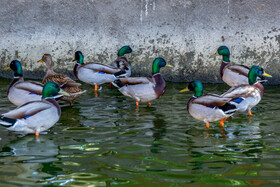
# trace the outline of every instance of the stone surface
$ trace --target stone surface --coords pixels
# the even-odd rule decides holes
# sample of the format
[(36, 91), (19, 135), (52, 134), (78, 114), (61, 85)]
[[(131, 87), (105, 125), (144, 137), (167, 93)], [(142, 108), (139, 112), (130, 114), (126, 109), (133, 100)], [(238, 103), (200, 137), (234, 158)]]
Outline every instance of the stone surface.
[[(1, 69), (7, 66), (11, 60), (16, 59), (21, 60), (25, 73), (25, 77), (36, 78), (42, 78), (46, 69), (44, 64), (37, 62), (44, 53), (50, 53), (53, 57), (56, 71), (66, 71), (71, 72), (74, 65), (72, 61), (75, 50), (81, 50), (84, 54), (86, 61), (97, 61), (108, 64), (115, 59), (117, 50), (124, 45), (129, 45), (139, 53), (129, 58), (132, 62), (133, 76), (147, 76), (151, 74), (152, 61), (156, 57), (160, 56), (176, 68), (173, 69), (165, 68), (161, 71), (167, 81), (183, 81), (200, 80), (204, 82), (221, 82), (219, 75), (220, 56), (213, 59), (208, 58), (221, 45), (226, 45), (231, 49), (231, 62), (250, 66), (255, 64), (263, 66), (266, 71), (274, 76), (270, 84), (278, 84), (280, 80), (279, 70), (280, 66), (279, 58), (280, 54), (279, 48), (280, 42), (280, 4), (278, 0), (263, 1), (249, 0), (212, 0), (208, 1), (184, 0), (91, 0), (0, 0), (0, 55)], [(11, 77), (11, 72), (0, 71), (0, 75)]]

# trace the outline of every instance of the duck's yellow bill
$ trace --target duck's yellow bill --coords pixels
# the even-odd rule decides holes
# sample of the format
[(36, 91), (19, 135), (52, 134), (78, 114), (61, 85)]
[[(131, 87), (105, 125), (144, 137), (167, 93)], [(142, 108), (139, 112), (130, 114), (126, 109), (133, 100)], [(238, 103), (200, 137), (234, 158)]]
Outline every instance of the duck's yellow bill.
[(4, 70), (10, 70), (12, 68), (8, 67), (5, 67)]
[(72, 61), (76, 61), (75, 57), (74, 59), (73, 57)]
[(213, 54), (209, 57), (211, 58), (215, 58), (213, 57), (219, 56), (219, 53), (217, 52)]
[(58, 93), (59, 94), (67, 96), (70, 96), (70, 94), (61, 89), (60, 90)]
[(165, 66), (173, 68), (173, 66), (168, 64)]
[(42, 59), (38, 61), (36, 62), (44, 62)]
[(131, 53), (132, 55), (136, 55), (139, 54), (135, 51), (132, 51)]
[(263, 72), (263, 76), (270, 77), (272, 77), (270, 74), (264, 73)]
[(187, 88), (189, 87), (186, 88), (179, 91), (182, 92), (184, 92), (191, 91)]

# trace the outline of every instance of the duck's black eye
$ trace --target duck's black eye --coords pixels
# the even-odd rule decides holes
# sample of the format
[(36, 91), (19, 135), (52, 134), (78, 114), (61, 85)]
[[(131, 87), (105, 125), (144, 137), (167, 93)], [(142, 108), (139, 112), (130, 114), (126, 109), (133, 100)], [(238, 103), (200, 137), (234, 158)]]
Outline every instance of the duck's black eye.
[(60, 87), (56, 84), (54, 84), (53, 87), (58, 88)]
[(62, 85), (59, 87), (63, 89), (66, 88), (66, 85), (64, 84), (65, 85)]

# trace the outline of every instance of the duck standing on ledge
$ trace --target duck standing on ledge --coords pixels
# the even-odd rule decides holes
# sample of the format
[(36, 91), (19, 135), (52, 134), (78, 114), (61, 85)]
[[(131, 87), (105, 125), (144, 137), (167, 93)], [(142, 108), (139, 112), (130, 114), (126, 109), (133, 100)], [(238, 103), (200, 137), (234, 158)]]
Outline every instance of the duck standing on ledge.
[(57, 83), (63, 90), (69, 94), (69, 96), (63, 96), (61, 100), (68, 101), (72, 106), (73, 100), (74, 100), (78, 98), (81, 94), (85, 92), (80, 89), (79, 86), (81, 86), (81, 84), (76, 82), (66, 75), (62, 74), (59, 74), (53, 71), (53, 63), (52, 58), (50, 54), (45, 54), (41, 57), (43, 58), (37, 62), (45, 62), (47, 67), (47, 71), (46, 74), (43, 79), (42, 83), (44, 84), (47, 82), (51, 81)]
[(95, 85), (95, 91), (99, 90), (98, 89), (98, 86), (104, 83), (107, 83), (112, 82), (117, 79), (117, 78), (126, 74), (126, 69), (116, 68), (115, 67), (99, 63), (84, 63), (84, 57), (81, 51), (76, 51), (75, 54), (73, 61), (77, 61), (77, 62), (74, 67), (74, 75), (80, 80), (86, 83), (93, 85)]
[(165, 81), (161, 75), (160, 72), (160, 68), (167, 66), (172, 67), (174, 67), (170, 65), (166, 65), (165, 59), (161, 58), (156, 58), (153, 63), (152, 72), (152, 77), (134, 77), (120, 78), (112, 83), (114, 84), (112, 85), (116, 86), (123, 95), (133, 98), (136, 102), (136, 106), (138, 107), (139, 106), (139, 102), (148, 102), (148, 106), (151, 106), (150, 101), (151, 101), (158, 98), (164, 94), (165, 93), (166, 85)]
[(266, 76), (267, 77), (272, 77), (272, 76), (264, 72), (263, 68), (262, 68), (258, 66), (252, 66), (252, 67), (249, 72), (248, 76), (248, 80), (249, 84), (245, 84), (233, 87), (230, 89), (225, 93), (221, 95), (221, 97), (232, 98), (232, 100), (235, 104), (239, 112), (244, 112), (248, 111), (248, 115), (252, 115), (251, 110), (251, 109), (259, 103), (264, 93), (264, 88), (262, 84), (258, 81), (258, 77)]
[(63, 96), (57, 94), (69, 95), (69, 94), (60, 89), (59, 85), (53, 82), (48, 82), (43, 86), (42, 99), (39, 101), (34, 101), (28, 102), (15, 109), (1, 115), (0, 120), (0, 124), (8, 129), (8, 130), (15, 131), (27, 134), (35, 133), (36, 137), (38, 137), (40, 132), (44, 131), (48, 129), (54, 125), (59, 119), (61, 114), (61, 110), (60, 107), (55, 99)]
[(33, 81), (24, 81), (21, 63), (18, 60), (14, 60), (10, 63), (10, 67), (6, 67), (5, 70), (12, 69), (14, 72), (14, 77), (12, 81), (8, 87), (7, 92), (8, 99), (15, 105), (19, 106), (31, 101), (36, 101), (41, 100), (42, 94), (43, 84)]
[(228, 117), (233, 115), (237, 110), (237, 108), (231, 100), (231, 98), (220, 97), (219, 95), (213, 94), (209, 94), (203, 95), (203, 87), (201, 82), (199, 81), (192, 81), (188, 86), (188, 87), (179, 92), (194, 91), (194, 95), (190, 98), (187, 104), (187, 109), (190, 115), (194, 117), (196, 119), (202, 121), (206, 123), (206, 128), (209, 129), (209, 122), (219, 121), (220, 119), (220, 124), (222, 128), (224, 126), (224, 122)]
[(222, 54), (223, 60), (220, 67), (220, 75), (222, 80), (231, 87), (240, 85), (245, 84), (249, 84), (248, 81), (248, 79), (249, 67), (242, 65), (234, 65), (230, 63), (230, 52), (227, 46), (220, 46), (215, 54), (211, 55), (210, 58), (213, 58)]
[(111, 63), (111, 67), (112, 66), (115, 68), (125, 69), (126, 71), (126, 73), (120, 76), (123, 77), (130, 77), (131, 75), (131, 67), (126, 57), (125, 58), (125, 54), (133, 53), (133, 52), (130, 46), (124, 46), (118, 51), (117, 56), (118, 56), (116, 60)]

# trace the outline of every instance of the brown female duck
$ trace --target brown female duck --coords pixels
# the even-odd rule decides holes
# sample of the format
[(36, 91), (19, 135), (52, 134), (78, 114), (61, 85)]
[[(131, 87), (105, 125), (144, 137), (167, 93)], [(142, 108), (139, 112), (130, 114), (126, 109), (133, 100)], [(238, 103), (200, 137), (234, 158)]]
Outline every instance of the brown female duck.
[(85, 92), (78, 87), (82, 84), (76, 82), (66, 75), (62, 74), (57, 74), (59, 73), (54, 72), (53, 67), (53, 63), (52, 58), (50, 54), (45, 54), (41, 57), (43, 58), (37, 62), (45, 62), (47, 67), (47, 71), (43, 79), (42, 83), (44, 84), (47, 82), (51, 81), (56, 83), (61, 86), (62, 89), (70, 95), (71, 96), (63, 96), (62, 100), (67, 101), (72, 105), (73, 100), (77, 99), (81, 94)]

